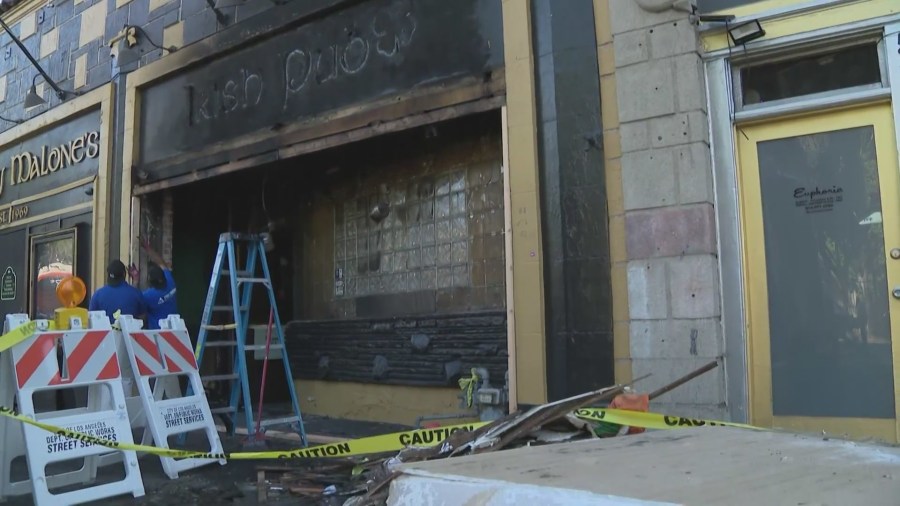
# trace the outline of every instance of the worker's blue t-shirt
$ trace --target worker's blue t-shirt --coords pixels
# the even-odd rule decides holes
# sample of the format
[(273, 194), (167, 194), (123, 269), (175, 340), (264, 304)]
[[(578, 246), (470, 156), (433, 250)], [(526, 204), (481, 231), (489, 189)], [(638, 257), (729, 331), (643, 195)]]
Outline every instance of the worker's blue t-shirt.
[(170, 270), (163, 269), (166, 285), (164, 288), (160, 289), (151, 287), (143, 292), (143, 299), (147, 309), (147, 321), (146, 328), (151, 329), (159, 329), (159, 320), (164, 319), (173, 314), (177, 314), (176, 289), (174, 279)]
[(122, 315), (129, 315), (138, 318), (146, 312), (146, 308), (140, 292), (138, 289), (123, 281), (115, 285), (107, 285), (102, 287), (95, 292), (91, 298), (89, 305), (89, 311), (105, 311), (111, 323), (114, 322), (114, 313), (119, 310)]

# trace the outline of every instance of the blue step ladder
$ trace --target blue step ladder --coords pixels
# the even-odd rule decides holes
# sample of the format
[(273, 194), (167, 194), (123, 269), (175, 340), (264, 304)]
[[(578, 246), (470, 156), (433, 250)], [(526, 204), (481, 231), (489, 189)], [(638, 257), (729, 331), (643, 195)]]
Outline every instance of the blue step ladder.
[[(247, 342), (252, 293), (255, 286), (263, 286), (266, 290), (273, 315), (271, 352), (281, 350), (281, 359), (288, 385), (292, 406), (292, 413), (288, 416), (262, 420), (259, 425), (261, 433), (274, 426), (288, 426), (300, 436), (303, 446), (308, 443), (285, 346), (284, 333), (277, 307), (265, 250), (263, 236), (255, 234), (224, 233), (219, 236), (218, 248), (203, 314), (195, 352), (198, 364), (202, 364), (205, 349), (217, 347), (234, 349), (232, 372), (228, 374), (206, 375), (200, 374), (204, 385), (221, 382), (230, 387), (230, 400), (228, 406), (218, 406), (211, 409), (213, 415), (223, 416), (230, 421), (229, 433), (234, 435), (242, 414), (249, 440), (257, 436), (247, 371), (247, 352), (260, 351), (265, 352), (265, 346)], [(230, 305), (215, 306), (222, 278), (228, 278)], [(238, 246), (246, 246), (246, 261), (243, 269), (239, 270), (236, 258), (242, 252)], [(216, 313), (231, 315), (231, 322), (220, 324), (212, 322)], [(219, 339), (209, 339), (212, 332), (226, 337)], [(233, 334), (233, 339), (227, 338), (228, 334)]]

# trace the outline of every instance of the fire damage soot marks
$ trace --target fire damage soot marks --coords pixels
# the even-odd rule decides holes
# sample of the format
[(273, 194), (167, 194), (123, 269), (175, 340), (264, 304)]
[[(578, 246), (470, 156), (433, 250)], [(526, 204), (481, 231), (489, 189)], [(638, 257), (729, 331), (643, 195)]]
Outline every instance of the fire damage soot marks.
[(388, 60), (402, 60), (402, 50), (410, 46), (418, 26), (414, 13), (391, 10), (379, 11), (368, 24), (359, 29), (347, 28), (348, 36), (328, 41), (314, 41), (319, 33), (302, 31), (298, 34), (295, 46), (284, 54), (280, 54), (282, 75), (275, 78), (261, 70), (238, 69), (233, 75), (212, 83), (212, 88), (200, 89), (188, 85), (189, 101), (191, 105), (190, 124), (195, 125), (214, 120), (234, 112), (255, 108), (265, 101), (267, 92), (276, 94), (281, 102), (281, 108), (286, 111), (292, 107), (294, 98), (314, 86), (327, 86), (332, 82), (358, 74), (366, 69), (373, 58), (378, 57)]
[[(342, 2), (342, 8), (312, 16), (291, 17), (292, 8), (274, 9), (248, 22), (245, 33), (251, 36), (246, 45), (225, 54), (210, 48), (209, 58), (203, 64), (172, 74), (142, 88), (141, 119), (141, 168), (154, 178), (165, 178), (203, 168), (211, 163), (204, 154), (213, 152), (212, 145), (221, 145), (252, 133), (254, 140), (241, 149), (248, 155), (271, 150), (267, 139), (282, 127), (302, 129), (325, 120), (322, 114), (416, 90), (462, 80), (485, 79), (503, 65), (502, 20), (496, 9), (486, 7), (494, 0), (403, 0), (368, 0), (364, 2)], [(223, 33), (223, 41), (231, 36)]]

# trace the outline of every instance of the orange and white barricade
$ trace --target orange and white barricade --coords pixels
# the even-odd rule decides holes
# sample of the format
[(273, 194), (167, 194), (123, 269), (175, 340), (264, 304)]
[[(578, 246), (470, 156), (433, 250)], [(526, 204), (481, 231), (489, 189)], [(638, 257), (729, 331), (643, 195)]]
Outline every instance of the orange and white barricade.
[[(207, 440), (209, 453), (223, 453), (223, 449), (202, 384), (190, 337), (183, 321), (177, 314), (160, 321), (161, 330), (144, 330), (142, 321), (123, 315), (118, 320), (121, 327), (122, 337), (144, 415), (143, 420), (152, 435), (155, 446), (168, 449), (170, 437), (193, 432), (203, 432)], [(168, 457), (160, 457), (164, 471), (172, 479), (177, 478), (179, 472), (218, 462), (223, 465), (227, 461), (212, 459), (176, 459)], [(178, 376), (185, 376), (190, 385), (190, 395), (186, 395), (177, 380)]]
[[(90, 312), (89, 329), (83, 329), (79, 318), (72, 318), (70, 330), (50, 331), (48, 321), (38, 320), (36, 333), (3, 353), (0, 362), (0, 385), (7, 385), (2, 400), (8, 407), (12, 406), (8, 388), (13, 388), (17, 411), (24, 416), (94, 437), (128, 443), (133, 443), (121, 380), (116, 338), (104, 312)], [(17, 455), (0, 459), (2, 485), (0, 495), (19, 495), (31, 491), (36, 505), (75, 504), (126, 494), (138, 497), (145, 494), (136, 454), (132, 451), (123, 451), (124, 478), (110, 483), (90, 485), (95, 481), (99, 456), (111, 452), (108, 448), (53, 433), (0, 416), (5, 455), (9, 444), (17, 439), (24, 441), (29, 479), (13, 483), (11, 462)], [(34, 400), (36, 393), (87, 390), (86, 406), (63, 410), (36, 412)], [(65, 461), (83, 461), (80, 471), (47, 476), (47, 465)], [(29, 322), (26, 315), (7, 315), (5, 331)], [(86, 485), (79, 489), (57, 493), (51, 492), (57, 487), (77, 484)]]

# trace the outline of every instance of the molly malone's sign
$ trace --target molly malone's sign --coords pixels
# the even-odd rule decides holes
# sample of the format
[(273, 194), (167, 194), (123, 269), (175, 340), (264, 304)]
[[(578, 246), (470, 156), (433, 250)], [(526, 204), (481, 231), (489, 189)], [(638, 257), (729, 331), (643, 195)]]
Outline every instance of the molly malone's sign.
[(44, 145), (36, 152), (26, 151), (12, 155), (8, 165), (0, 166), (0, 197), (2, 197), (6, 185), (14, 186), (28, 183), (54, 174), (90, 159), (97, 158), (100, 152), (100, 135), (98, 131), (91, 131), (77, 137), (61, 145), (53, 146)]

